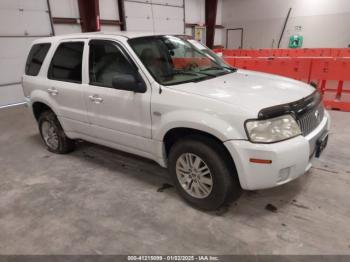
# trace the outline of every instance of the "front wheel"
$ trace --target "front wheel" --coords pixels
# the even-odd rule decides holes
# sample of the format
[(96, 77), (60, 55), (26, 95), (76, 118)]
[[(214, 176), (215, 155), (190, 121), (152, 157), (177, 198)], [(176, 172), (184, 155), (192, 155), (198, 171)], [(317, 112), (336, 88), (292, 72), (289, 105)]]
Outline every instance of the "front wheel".
[(169, 156), (169, 167), (171, 175), (176, 187), (181, 195), (192, 205), (198, 208), (206, 210), (213, 210), (217, 209), (226, 203), (239, 197), (241, 190), (234, 167), (231, 163), (226, 151), (218, 142), (210, 138), (202, 137), (190, 137), (181, 140), (172, 147)]

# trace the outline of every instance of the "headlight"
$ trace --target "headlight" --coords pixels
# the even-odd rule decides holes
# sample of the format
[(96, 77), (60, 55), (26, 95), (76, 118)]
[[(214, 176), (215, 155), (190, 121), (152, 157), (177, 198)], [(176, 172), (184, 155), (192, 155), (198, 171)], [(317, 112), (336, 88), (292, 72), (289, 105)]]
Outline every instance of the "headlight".
[(252, 142), (265, 143), (270, 143), (288, 139), (296, 136), (301, 134), (301, 131), (297, 123), (294, 118), (290, 115), (284, 115), (277, 117), (273, 118), (264, 120), (254, 120), (250, 121), (250, 120), (245, 123), (247, 134), (249, 138)]

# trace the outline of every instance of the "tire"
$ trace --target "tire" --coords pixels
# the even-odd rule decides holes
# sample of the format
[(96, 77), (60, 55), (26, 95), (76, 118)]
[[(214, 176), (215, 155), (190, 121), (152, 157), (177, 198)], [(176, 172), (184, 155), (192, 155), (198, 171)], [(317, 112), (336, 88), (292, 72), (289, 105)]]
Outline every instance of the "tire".
[(52, 111), (45, 111), (39, 115), (38, 124), (41, 137), (48, 150), (53, 153), (62, 154), (68, 153), (74, 150), (75, 145), (74, 140), (69, 139), (65, 134), (63, 129), (56, 116)]
[[(169, 157), (169, 170), (174, 183), (180, 194), (188, 203), (197, 208), (204, 210), (215, 210), (228, 203), (239, 198), (242, 191), (239, 182), (232, 160), (223, 146), (215, 140), (204, 136), (188, 136), (175, 143), (170, 150)], [(192, 160), (192, 172), (185, 169)], [(192, 175), (192, 179), (187, 178)]]

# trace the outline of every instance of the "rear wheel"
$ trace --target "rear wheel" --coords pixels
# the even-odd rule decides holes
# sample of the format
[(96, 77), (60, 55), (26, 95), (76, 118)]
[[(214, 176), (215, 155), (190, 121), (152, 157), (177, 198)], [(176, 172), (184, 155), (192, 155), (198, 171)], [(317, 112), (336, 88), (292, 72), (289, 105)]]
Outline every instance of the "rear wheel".
[(39, 129), (42, 139), (46, 146), (49, 151), (56, 153), (62, 154), (70, 152), (74, 150), (74, 144), (75, 146), (74, 140), (69, 139), (65, 134), (55, 114), (51, 111), (44, 111), (39, 117), (38, 121)]
[(196, 137), (192, 136), (180, 140), (171, 148), (169, 156), (169, 167), (171, 175), (175, 185), (182, 196), (192, 205), (198, 208), (206, 210), (214, 210), (231, 201), (240, 197), (241, 190), (234, 167), (223, 146), (213, 139), (205, 137)]

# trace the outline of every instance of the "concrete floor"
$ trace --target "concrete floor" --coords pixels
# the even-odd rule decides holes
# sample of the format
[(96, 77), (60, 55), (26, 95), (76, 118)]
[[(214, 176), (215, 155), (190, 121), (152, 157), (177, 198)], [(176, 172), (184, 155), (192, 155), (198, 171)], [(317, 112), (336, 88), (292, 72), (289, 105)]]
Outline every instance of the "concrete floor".
[[(68, 155), (55, 155), (45, 150), (39, 137), (36, 124), (27, 109), (20, 107), (0, 109), (0, 254), (179, 254), (350, 254), (350, 113), (331, 112), (333, 119), (333, 132), (327, 149), (308, 174), (286, 185), (274, 189), (252, 192), (245, 192), (238, 202), (217, 212), (205, 213), (189, 207), (177, 194), (174, 188), (160, 189), (164, 183), (169, 183), (166, 171), (150, 161), (103, 147), (81, 142), (76, 151)], [(277, 207), (276, 213), (265, 209), (267, 203)]]

